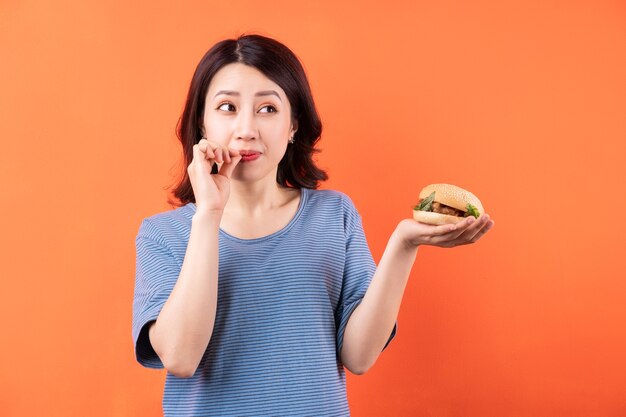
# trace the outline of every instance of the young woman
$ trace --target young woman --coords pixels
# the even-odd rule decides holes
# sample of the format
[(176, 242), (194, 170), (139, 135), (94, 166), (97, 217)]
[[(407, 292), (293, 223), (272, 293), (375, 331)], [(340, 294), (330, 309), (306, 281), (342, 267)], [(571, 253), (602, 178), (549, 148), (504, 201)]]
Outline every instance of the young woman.
[(133, 335), (137, 360), (145, 367), (167, 369), (163, 403), (165, 416), (349, 416), (344, 367), (356, 374), (366, 373), (395, 334), (395, 324), (405, 286), (420, 244), (448, 247), (475, 242), (494, 225), (486, 214), (475, 221), (472, 216), (457, 225), (432, 226), (405, 219), (394, 230), (378, 266), (374, 263), (365, 238), (360, 217), (351, 200), (342, 192), (316, 189), (327, 176), (311, 159), (322, 129), (304, 70), (296, 57), (283, 43), (253, 34), (217, 43), (205, 54), (194, 73), (178, 131), (188, 169), (173, 194), (180, 202), (176, 209), (143, 219), (136, 239), (137, 261), (133, 314)]

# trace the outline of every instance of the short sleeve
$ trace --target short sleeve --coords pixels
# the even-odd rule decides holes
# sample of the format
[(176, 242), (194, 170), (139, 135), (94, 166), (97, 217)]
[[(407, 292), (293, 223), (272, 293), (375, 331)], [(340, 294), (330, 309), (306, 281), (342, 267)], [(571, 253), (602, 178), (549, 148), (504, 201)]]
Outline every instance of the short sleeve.
[[(340, 355), (343, 344), (343, 338), (348, 321), (352, 313), (358, 306), (365, 295), (376, 270), (376, 266), (368, 246), (364, 232), (361, 218), (351, 200), (346, 196), (343, 201), (346, 244), (344, 272), (342, 290), (336, 318), (337, 322), (337, 354)], [(397, 328), (397, 321), (383, 349), (384, 350), (395, 336)]]
[(156, 320), (163, 306), (169, 297), (180, 273), (180, 266), (170, 251), (164, 244), (159, 242), (154, 229), (147, 220), (143, 220), (135, 241), (136, 245), (136, 259), (135, 284), (133, 305), (132, 334), (136, 358), (139, 363), (147, 368), (162, 369), (164, 365), (154, 350), (150, 342), (148, 332), (149, 324)]

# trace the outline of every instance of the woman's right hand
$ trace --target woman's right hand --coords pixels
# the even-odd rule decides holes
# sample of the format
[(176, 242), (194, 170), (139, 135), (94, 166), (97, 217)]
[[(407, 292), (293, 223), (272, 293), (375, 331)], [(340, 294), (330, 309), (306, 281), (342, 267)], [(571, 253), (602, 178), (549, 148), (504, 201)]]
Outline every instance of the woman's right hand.
[[(241, 156), (238, 151), (230, 150), (226, 147), (210, 141), (206, 139), (201, 139), (199, 143), (193, 146), (193, 159), (187, 170), (193, 190), (196, 202), (196, 211), (223, 211), (229, 197), (230, 189), (230, 178), (236, 166), (241, 161)], [(217, 174), (211, 174), (212, 168), (215, 163), (221, 165)]]

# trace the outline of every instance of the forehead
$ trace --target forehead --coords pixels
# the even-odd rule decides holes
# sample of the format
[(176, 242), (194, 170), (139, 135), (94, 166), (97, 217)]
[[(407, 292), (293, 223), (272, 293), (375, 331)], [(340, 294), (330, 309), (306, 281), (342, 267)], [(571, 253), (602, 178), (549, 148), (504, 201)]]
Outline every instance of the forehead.
[(206, 95), (212, 98), (215, 93), (220, 90), (230, 90), (239, 92), (242, 94), (253, 94), (258, 91), (263, 90), (276, 90), (283, 98), (285, 94), (281, 87), (267, 77), (260, 71), (253, 67), (239, 63), (232, 63), (223, 67), (213, 76)]

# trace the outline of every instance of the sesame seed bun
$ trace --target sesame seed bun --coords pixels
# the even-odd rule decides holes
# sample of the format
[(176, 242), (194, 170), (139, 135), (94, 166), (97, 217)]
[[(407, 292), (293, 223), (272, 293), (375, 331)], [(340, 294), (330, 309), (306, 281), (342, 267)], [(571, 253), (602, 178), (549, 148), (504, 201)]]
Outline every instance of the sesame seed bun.
[[(468, 203), (476, 207), (480, 214), (484, 214), (484, 209), (482, 204), (478, 198), (470, 192), (457, 186), (449, 184), (432, 184), (423, 188), (419, 195), (420, 200), (425, 198), (435, 191), (435, 201), (462, 211), (466, 211)], [(461, 217), (426, 211), (413, 210), (413, 217), (416, 221), (424, 223), (437, 225), (461, 222), (465, 217)]]

